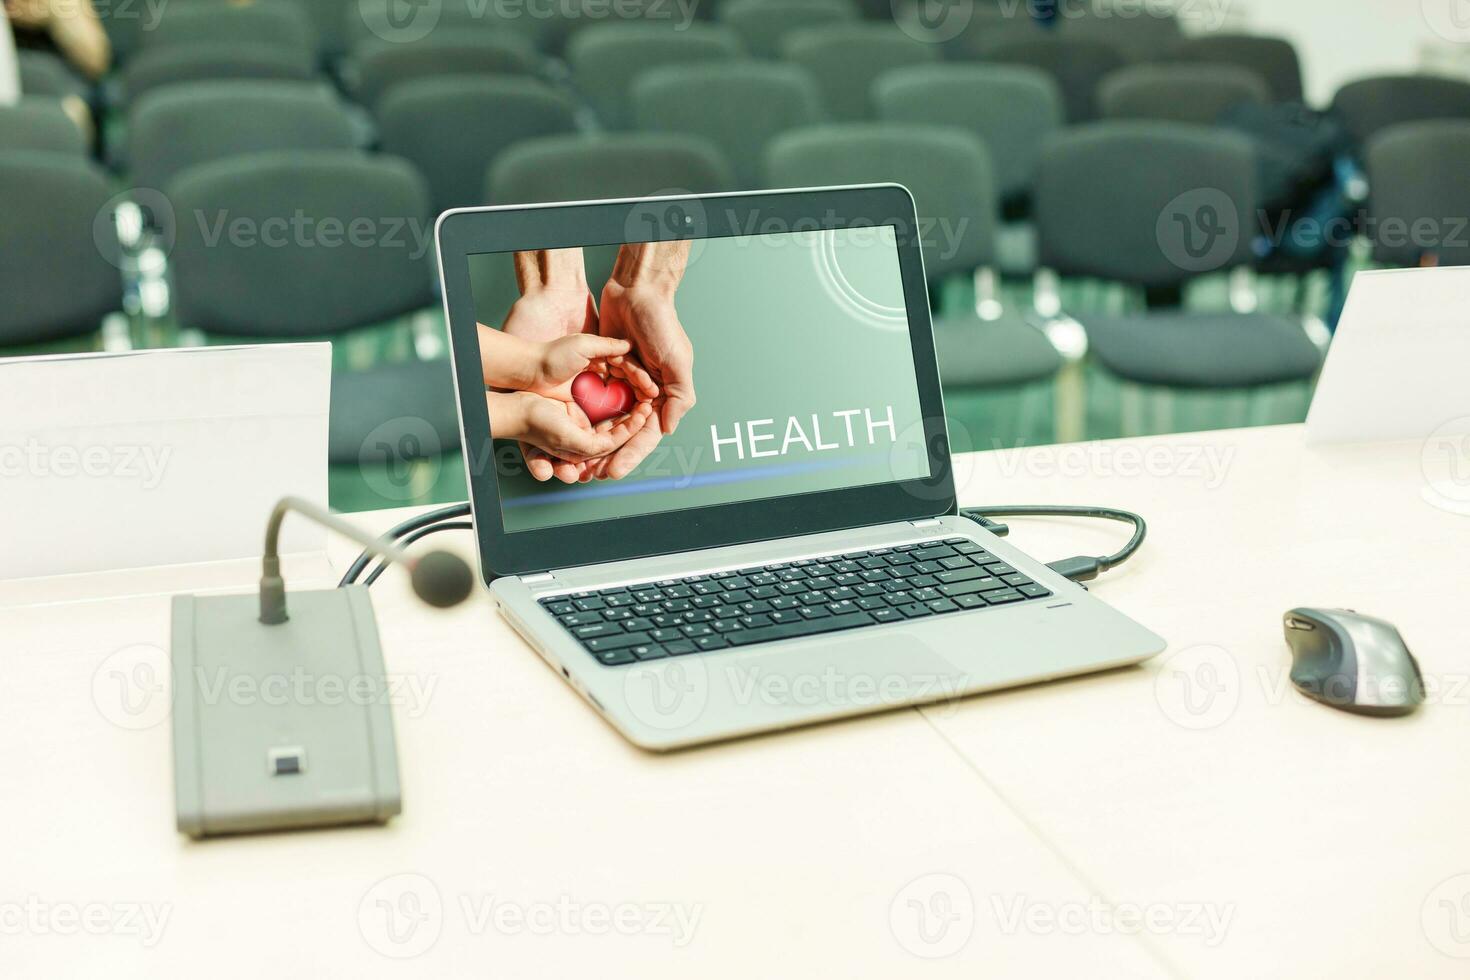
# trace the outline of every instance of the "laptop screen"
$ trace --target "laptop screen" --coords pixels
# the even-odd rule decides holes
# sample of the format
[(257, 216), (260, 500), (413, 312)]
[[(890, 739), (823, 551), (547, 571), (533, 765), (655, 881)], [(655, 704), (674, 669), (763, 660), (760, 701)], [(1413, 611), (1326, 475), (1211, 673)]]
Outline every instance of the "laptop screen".
[(923, 424), (895, 231), (888, 225), (524, 252), (471, 254), (468, 258), (504, 528), (516, 532), (931, 477), (929, 456), (921, 451)]

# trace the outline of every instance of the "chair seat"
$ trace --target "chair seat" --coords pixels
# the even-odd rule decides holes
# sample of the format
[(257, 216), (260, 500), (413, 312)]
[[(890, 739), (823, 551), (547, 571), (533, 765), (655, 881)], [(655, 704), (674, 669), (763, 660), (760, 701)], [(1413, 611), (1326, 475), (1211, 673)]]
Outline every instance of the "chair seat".
[(1204, 314), (1170, 313), (1118, 317), (1100, 316), (1080, 318), (1093, 353), (1106, 368), (1123, 379), (1140, 383), (1190, 388), (1236, 388), (1310, 379), (1321, 365), (1321, 353), (1296, 321), (1289, 318), (1254, 314)]
[(1062, 358), (1042, 331), (1028, 323), (1018, 314), (1007, 312), (999, 320), (985, 321), (974, 315), (943, 317), (935, 321), (934, 330), (937, 356), (942, 383), (947, 387), (992, 388), (1019, 385), (1053, 377), (1062, 367)]
[(333, 374), (330, 404), (329, 455), (330, 463), (357, 463), (363, 461), (407, 462), (413, 459), (433, 457), (457, 449), (460, 443), (457, 400), (448, 359), (383, 365), (369, 370)]

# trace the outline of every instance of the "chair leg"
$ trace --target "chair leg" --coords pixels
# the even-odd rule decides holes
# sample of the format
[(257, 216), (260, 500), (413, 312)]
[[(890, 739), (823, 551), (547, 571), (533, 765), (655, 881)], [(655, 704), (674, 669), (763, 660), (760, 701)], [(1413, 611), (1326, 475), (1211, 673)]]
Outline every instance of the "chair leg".
[(1066, 361), (1053, 383), (1054, 415), (1054, 438), (1059, 443), (1079, 442), (1086, 438), (1087, 394), (1084, 363), (1080, 358)]

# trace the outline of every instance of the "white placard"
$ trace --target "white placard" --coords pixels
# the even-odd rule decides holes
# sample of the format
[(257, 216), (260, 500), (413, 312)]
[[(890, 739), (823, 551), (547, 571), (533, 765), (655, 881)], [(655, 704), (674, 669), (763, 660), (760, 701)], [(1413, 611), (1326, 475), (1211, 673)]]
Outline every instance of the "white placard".
[[(275, 500), (288, 493), (326, 502), (331, 344), (315, 343), (158, 350), (0, 359), (0, 580), (246, 558), (261, 555), (266, 519)], [(286, 522), (282, 551), (323, 551), (326, 533), (304, 521)]]
[(1401, 441), (1470, 433), (1470, 267), (1372, 271), (1357, 274), (1307, 417), (1307, 442), (1317, 444)]

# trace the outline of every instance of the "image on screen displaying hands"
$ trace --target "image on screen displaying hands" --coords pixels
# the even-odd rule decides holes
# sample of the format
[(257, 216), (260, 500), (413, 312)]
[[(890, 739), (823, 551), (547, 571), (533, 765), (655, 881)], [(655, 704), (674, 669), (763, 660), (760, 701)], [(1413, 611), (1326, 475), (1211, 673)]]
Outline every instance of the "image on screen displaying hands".
[(591, 293), (581, 248), (519, 252), (513, 257), (520, 294), (499, 330), (478, 325), (492, 436), (518, 440), (528, 471), (535, 480), (574, 483), (626, 477), (650, 454), (694, 404), (693, 348), (675, 310), (674, 297), (688, 261), (688, 241), (622, 245), (610, 277), (597, 296)]

